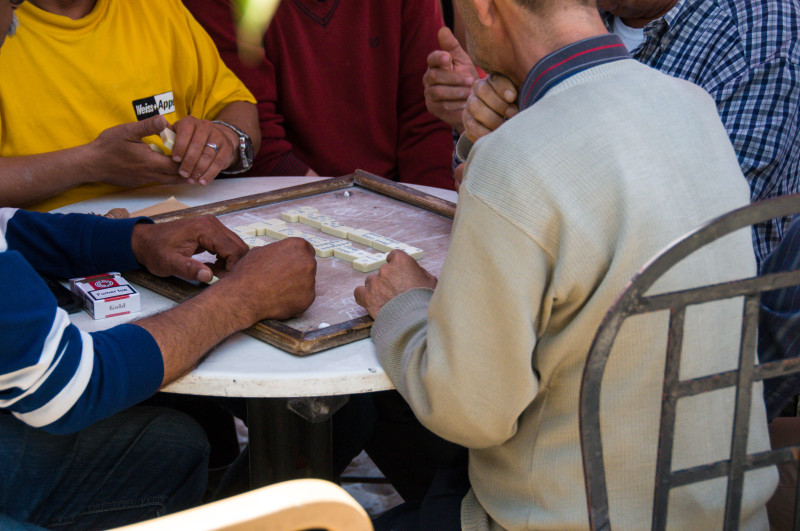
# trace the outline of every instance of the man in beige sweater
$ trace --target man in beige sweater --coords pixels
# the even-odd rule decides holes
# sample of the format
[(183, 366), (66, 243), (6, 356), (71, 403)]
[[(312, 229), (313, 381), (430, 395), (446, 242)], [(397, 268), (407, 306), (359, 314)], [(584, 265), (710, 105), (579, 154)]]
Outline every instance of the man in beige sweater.
[[(652, 255), (699, 224), (749, 202), (749, 190), (711, 97), (696, 86), (662, 74), (631, 59), (618, 37), (608, 35), (592, 0), (459, 0), (456, 4), (465, 20), (470, 56), (482, 69), (511, 78), (520, 93), (520, 113), (476, 143), (468, 156), (449, 253), (438, 281), (400, 251), (392, 253), (387, 264), (355, 291), (355, 298), (376, 320), (371, 333), (384, 369), (422, 423), (440, 436), (469, 448), (468, 482), (451, 475), (443, 481), (459, 502), (448, 507), (436, 491), (440, 511), (423, 500), (421, 511), (394, 513), (393, 528), (534, 529), (582, 529), (588, 525), (578, 429), (578, 389), (587, 351), (603, 316), (629, 279)], [(634, 318), (620, 330), (606, 373), (601, 410), (611, 521), (619, 529), (649, 528), (668, 315), (658, 313)], [(689, 309), (681, 375), (685, 377), (731, 368), (736, 362), (742, 304), (738, 299)], [(701, 464), (727, 455), (733, 404), (732, 389), (681, 401), (676, 430), (674, 467)], [(656, 283), (653, 292), (755, 275), (755, 262), (749, 231), (744, 229), (696, 254)], [(675, 529), (710, 529), (721, 525), (726, 482), (718, 480), (672, 492), (669, 526)], [(764, 506), (775, 487), (777, 473), (772, 467), (748, 474), (742, 508), (743, 528), (761, 529), (767, 526)], [(750, 450), (769, 448), (761, 389), (753, 394)]]

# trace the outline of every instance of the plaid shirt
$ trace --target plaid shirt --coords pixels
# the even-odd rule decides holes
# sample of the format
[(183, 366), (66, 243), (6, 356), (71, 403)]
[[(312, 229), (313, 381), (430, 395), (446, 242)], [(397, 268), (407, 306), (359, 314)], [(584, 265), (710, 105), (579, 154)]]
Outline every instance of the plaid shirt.
[[(752, 201), (800, 191), (800, 35), (800, 0), (681, 0), (664, 16), (645, 25), (643, 43), (631, 52), (634, 58), (664, 73), (693, 82), (706, 90), (714, 99), (750, 186)], [(782, 238), (790, 220), (783, 219), (755, 226), (753, 236), (756, 255), (759, 265)], [(607, 25), (614, 19), (608, 14), (604, 14)]]

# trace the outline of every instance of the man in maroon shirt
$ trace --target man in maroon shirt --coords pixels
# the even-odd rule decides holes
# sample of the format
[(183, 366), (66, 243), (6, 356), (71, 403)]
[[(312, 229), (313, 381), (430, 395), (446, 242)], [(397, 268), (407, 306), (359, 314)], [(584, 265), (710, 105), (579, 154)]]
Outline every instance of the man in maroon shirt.
[(439, 0), (352, 1), (328, 0), (286, 0), (281, 3), (265, 35), (261, 61), (253, 66), (240, 61), (236, 45), (231, 0), (183, 0), (186, 6), (214, 39), (224, 61), (249, 88), (257, 99), (262, 131), (262, 146), (248, 175), (315, 175), (336, 176), (351, 173), (358, 168), (398, 181), (453, 189), (451, 164), (452, 142), (450, 128), (426, 111), (422, 81), (427, 65), (426, 56), (438, 47), (437, 31), (443, 24)]

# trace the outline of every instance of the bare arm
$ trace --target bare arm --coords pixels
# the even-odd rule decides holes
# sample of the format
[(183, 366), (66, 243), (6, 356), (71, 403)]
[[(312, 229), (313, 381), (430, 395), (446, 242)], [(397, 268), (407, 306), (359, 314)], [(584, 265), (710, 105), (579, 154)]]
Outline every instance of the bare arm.
[(223, 278), (188, 301), (166, 312), (135, 322), (149, 332), (159, 346), (164, 364), (164, 386), (192, 368), (215, 345), (233, 333), (266, 318), (284, 319), (301, 313), (314, 301), (316, 262), (313, 249), (304, 239), (292, 238), (249, 251), (243, 241), (213, 216), (202, 216), (159, 224), (137, 224), (132, 231), (131, 246), (137, 261), (155, 275), (164, 276), (174, 275), (187, 279), (208, 282), (212, 277), (211, 268), (191, 258), (204, 250), (216, 255), (218, 268), (227, 274)]
[(72, 148), (41, 154), (16, 157), (0, 157), (0, 204), (7, 206), (25, 206), (51, 197), (82, 184), (92, 182), (103, 182), (123, 186), (138, 186), (149, 182), (176, 183), (181, 181), (178, 175), (178, 165), (166, 157), (152, 151), (141, 139), (159, 132), (166, 126), (166, 120), (161, 116), (142, 121), (119, 125), (106, 130), (90, 143)]
[(302, 239), (290, 238), (267, 246), (251, 250), (234, 266), (231, 273), (186, 302), (164, 313), (135, 322), (149, 332), (160, 346), (164, 363), (164, 379), (162, 385), (166, 385), (192, 369), (211, 348), (235, 332), (246, 328), (263, 319), (284, 319), (301, 313), (315, 300), (314, 281), (316, 266), (313, 249)]

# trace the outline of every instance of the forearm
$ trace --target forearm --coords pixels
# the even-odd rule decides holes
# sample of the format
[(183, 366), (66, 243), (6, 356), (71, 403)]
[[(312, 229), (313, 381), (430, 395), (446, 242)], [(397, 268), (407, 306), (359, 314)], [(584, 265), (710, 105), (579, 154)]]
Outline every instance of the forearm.
[(0, 205), (23, 207), (49, 198), (87, 182), (98, 180), (95, 174), (97, 166), (91, 163), (92, 156), (89, 144), (63, 150), (40, 154), (15, 157), (0, 157), (0, 173), (3, 177), (0, 181)]
[(234, 333), (255, 323), (256, 319), (243, 306), (242, 299), (225, 291), (224, 282), (220, 282), (205, 289), (198, 295), (174, 308), (160, 314), (140, 320), (133, 323), (149, 331), (161, 350), (164, 366), (163, 387), (193, 369), (206, 353), (223, 340)]

